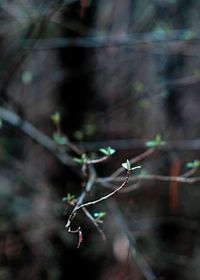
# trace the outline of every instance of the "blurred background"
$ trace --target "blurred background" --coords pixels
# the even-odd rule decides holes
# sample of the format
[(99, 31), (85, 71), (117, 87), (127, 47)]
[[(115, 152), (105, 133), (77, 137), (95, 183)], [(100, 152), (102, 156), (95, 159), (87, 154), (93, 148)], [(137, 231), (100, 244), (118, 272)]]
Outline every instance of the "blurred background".
[[(98, 154), (99, 147), (112, 146), (117, 152), (108, 162), (96, 167), (98, 177), (108, 177), (126, 161), (146, 151), (145, 141), (154, 139), (157, 133), (167, 142), (159, 150), (140, 161), (142, 175), (178, 176), (188, 171), (187, 163), (199, 159), (200, 137), (200, 4), (198, 0), (58, 0), (5, 0), (0, 2), (0, 155), (0, 280), (21, 279), (45, 280), (73, 279), (118, 280), (162, 280), (199, 280), (200, 244), (198, 236), (200, 232), (200, 193), (198, 181), (173, 183), (169, 180), (138, 180), (129, 184), (129, 190), (90, 208), (91, 213), (98, 211), (106, 212), (102, 226), (106, 236), (106, 242), (91, 222), (82, 214), (77, 216), (77, 224), (82, 226), (83, 242), (77, 250), (77, 236), (69, 234), (64, 227), (72, 207), (61, 201), (69, 193), (78, 197), (82, 191), (79, 166), (71, 163), (70, 158), (73, 154), (69, 148), (55, 148), (52, 136), (56, 129), (50, 117), (56, 111), (61, 113), (61, 128), (70, 141), (90, 154)], [(106, 186), (95, 183), (88, 201), (106, 194), (110, 191)], [(120, 182), (112, 182), (107, 187), (116, 187)]]

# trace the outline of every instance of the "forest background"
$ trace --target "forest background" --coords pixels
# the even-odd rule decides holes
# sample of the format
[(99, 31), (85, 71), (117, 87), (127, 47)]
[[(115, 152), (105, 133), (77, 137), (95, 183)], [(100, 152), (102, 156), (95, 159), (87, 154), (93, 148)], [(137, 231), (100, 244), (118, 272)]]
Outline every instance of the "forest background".
[[(75, 278), (105, 280), (109, 279), (122, 280), (162, 279), (179, 280), (199, 279), (200, 250), (199, 245), (200, 192), (199, 159), (200, 139), (200, 93), (200, 2), (196, 0), (89, 0), (31, 0), (5, 0), (0, 2), (0, 177), (0, 279), (5, 280), (15, 279), (66, 279), (71, 275)], [(134, 170), (128, 170), (138, 166), (142, 168)]]

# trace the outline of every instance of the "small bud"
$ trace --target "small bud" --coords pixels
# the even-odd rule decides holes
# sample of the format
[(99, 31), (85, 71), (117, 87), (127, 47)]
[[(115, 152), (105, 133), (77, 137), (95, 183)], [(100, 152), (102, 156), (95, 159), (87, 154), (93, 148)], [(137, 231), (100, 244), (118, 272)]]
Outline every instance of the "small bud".
[(51, 119), (55, 125), (59, 125), (61, 120), (61, 116), (59, 112), (55, 112), (55, 113), (51, 115)]

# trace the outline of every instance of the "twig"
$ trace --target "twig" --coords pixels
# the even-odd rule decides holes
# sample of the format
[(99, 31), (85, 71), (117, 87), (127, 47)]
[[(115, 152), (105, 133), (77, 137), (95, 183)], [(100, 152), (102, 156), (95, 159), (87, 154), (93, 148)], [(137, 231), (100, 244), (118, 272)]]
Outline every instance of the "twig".
[(135, 183), (131, 185), (126, 188), (123, 188), (120, 193), (128, 193), (134, 191), (140, 187), (141, 186), (141, 182), (136, 182), (138, 183)]
[[(131, 159), (130, 162), (132, 164), (134, 164), (142, 160), (152, 154), (155, 150), (155, 148), (153, 148), (146, 150), (146, 151), (139, 155)], [(118, 169), (113, 173), (112, 173), (110, 177), (113, 178), (114, 178), (121, 174), (124, 170), (124, 169), (125, 168), (121, 167)]]
[[(115, 190), (107, 195), (100, 198), (91, 202), (83, 203), (83, 201), (85, 197), (87, 192), (85, 191), (82, 193), (78, 200), (76, 205), (71, 213), (68, 218), (68, 220), (66, 226), (65, 226), (68, 231), (70, 230), (71, 232), (71, 224), (76, 215), (79, 210), (87, 207), (98, 203), (109, 198), (122, 189), (128, 182), (129, 177), (130, 175), (130, 171), (127, 171), (127, 174), (125, 179), (123, 183)], [(91, 177), (91, 175), (87, 184), (86, 190), (90, 190), (95, 180), (95, 177)], [(88, 183), (90, 187), (88, 189)]]
[[(181, 176), (175, 177), (171, 176), (167, 176), (157, 175), (152, 174), (150, 175), (136, 176), (132, 176), (129, 178), (129, 182), (132, 182), (144, 180), (150, 180), (167, 181), (175, 181), (183, 183), (192, 184), (200, 181), (200, 177), (193, 177), (189, 178)], [(113, 182), (119, 182), (123, 181), (123, 177), (111, 178), (113, 177), (108, 177), (100, 178), (101, 177), (97, 178), (95, 182), (104, 185), (104, 183)]]
[(110, 47), (110, 46), (117, 47), (130, 46), (139, 47), (148, 45), (153, 46), (157, 45), (161, 46), (168, 47), (174, 42), (179, 48), (179, 41), (187, 45), (188, 45), (188, 41), (185, 39), (188, 33), (192, 34), (195, 39), (200, 39), (200, 32), (194, 32), (189, 29), (183, 29), (181, 30), (172, 30), (161, 37), (156, 36), (156, 32), (136, 33), (120, 35), (104, 35), (100, 36), (70, 37), (64, 38), (60, 37), (51, 39), (40, 39), (35, 43), (35, 39), (28, 39), (24, 40), (23, 45), (25, 49), (30, 48), (34, 43), (34, 50), (53, 49), (71, 47), (99, 48)]
[(105, 241), (106, 239), (105, 235), (103, 231), (99, 226), (99, 225), (95, 220), (93, 217), (85, 207), (82, 208), (84, 209), (82, 209), (85, 214), (92, 222), (97, 229), (100, 234), (101, 235), (103, 240)]
[[(149, 139), (121, 139), (116, 140), (112, 139), (114, 140), (100, 141), (96, 141), (88, 142), (90, 141), (78, 142), (77, 144), (82, 146), (88, 151), (93, 151), (98, 149), (104, 146), (108, 146), (115, 147), (116, 150), (135, 150), (144, 149), (145, 145), (145, 142)], [(158, 150), (165, 151), (175, 150), (180, 151), (184, 150), (191, 151), (198, 150), (199, 152), (200, 146), (200, 139), (195, 139), (193, 140), (167, 140), (165, 145), (158, 148), (160, 149)]]
[(188, 177), (196, 173), (198, 169), (199, 168), (192, 168), (192, 169), (188, 171), (181, 175), (181, 177)]
[(91, 190), (96, 178), (96, 173), (94, 168), (91, 164), (89, 167), (88, 165), (89, 174), (89, 178), (86, 184), (86, 186), (81, 194), (77, 200), (77, 201), (76, 205), (71, 213), (68, 218), (67, 223), (65, 226), (68, 231), (70, 230), (70, 228), (71, 224), (77, 213), (78, 209), (81, 206), (79, 205), (83, 205), (83, 202), (86, 196)]
[(105, 156), (98, 159), (90, 160), (88, 160), (87, 164), (94, 164), (92, 165), (96, 164), (94, 165), (104, 163), (106, 161), (108, 161), (106, 160), (110, 157), (109, 156)]
[(106, 200), (112, 196), (116, 193), (120, 191), (121, 189), (127, 185), (130, 175), (130, 171), (127, 171), (126, 177), (123, 183), (115, 190), (107, 195), (104, 196), (96, 200), (89, 202), (83, 204), (78, 207), (77, 207), (76, 211), (77, 211), (83, 208), (84, 206), (84, 208), (98, 203), (104, 200)]

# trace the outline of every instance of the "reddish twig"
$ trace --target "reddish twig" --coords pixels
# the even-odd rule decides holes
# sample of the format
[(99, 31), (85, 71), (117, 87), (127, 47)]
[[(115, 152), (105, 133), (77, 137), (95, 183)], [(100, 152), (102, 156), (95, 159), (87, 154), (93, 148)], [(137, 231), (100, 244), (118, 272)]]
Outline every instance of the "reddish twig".
[[(152, 154), (155, 150), (155, 148), (153, 148), (146, 150), (146, 151), (139, 155), (131, 159), (130, 162), (132, 164), (134, 164), (142, 160)], [(124, 170), (124, 169), (125, 168), (121, 167), (120, 168), (115, 171), (115, 172), (110, 175), (111, 178), (114, 178), (120, 175)]]
[(109, 198), (118, 192), (124, 187), (127, 185), (129, 177), (130, 177), (130, 171), (127, 171), (126, 177), (124, 182), (116, 189), (112, 192), (107, 195), (104, 196), (96, 200), (89, 202), (83, 204), (76, 208), (76, 212), (84, 207), (84, 208), (98, 203), (105, 200)]
[[(86, 192), (83, 192), (81, 196), (79, 198), (76, 205), (71, 213), (68, 218), (68, 220), (66, 226), (65, 226), (69, 233), (70, 232), (76, 233), (78, 232), (80, 228), (74, 231), (71, 230), (71, 224), (74, 219), (76, 215), (79, 210), (84, 209), (89, 206), (96, 204), (109, 198), (118, 192), (124, 187), (127, 185), (129, 177), (130, 177), (130, 171), (127, 171), (126, 177), (123, 183), (115, 190), (107, 195), (100, 198), (91, 202), (83, 203), (83, 199), (85, 198)], [(90, 179), (88, 183), (91, 182), (90, 184), (92, 187), (92, 183), (95, 179), (94, 177), (92, 180), (90, 176)], [(86, 190), (90, 189), (87, 184), (87, 186)]]
[[(172, 211), (176, 211), (178, 207), (178, 181), (172, 180), (171, 179), (169, 186), (169, 196), (170, 208)], [(171, 170), (171, 177), (178, 177), (180, 170), (180, 161), (177, 157), (172, 163)]]

